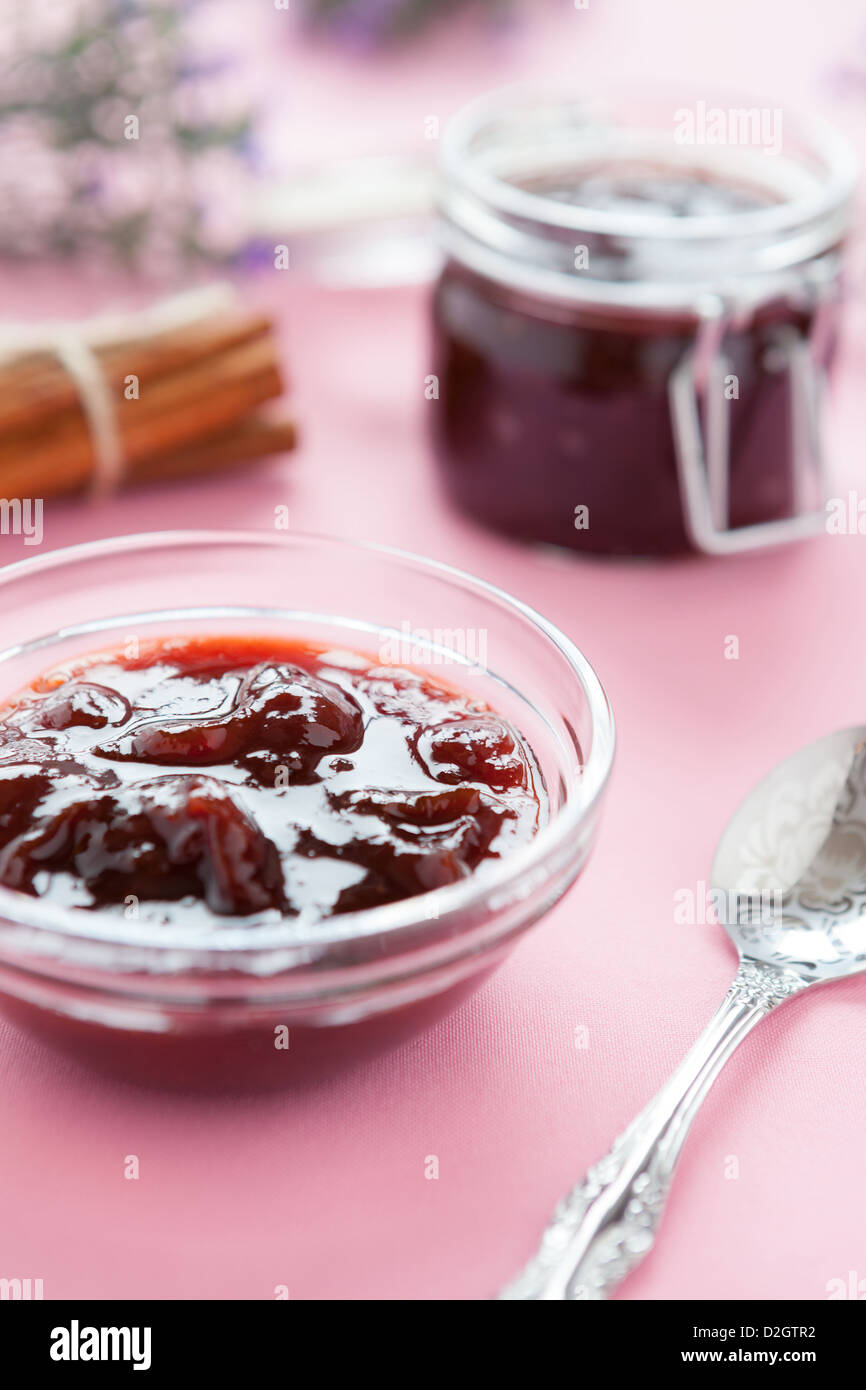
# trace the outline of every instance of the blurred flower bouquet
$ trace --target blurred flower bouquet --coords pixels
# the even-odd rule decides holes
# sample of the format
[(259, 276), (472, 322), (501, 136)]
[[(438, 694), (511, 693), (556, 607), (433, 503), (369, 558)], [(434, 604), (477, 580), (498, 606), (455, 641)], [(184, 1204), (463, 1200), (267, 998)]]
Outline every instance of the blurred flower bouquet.
[(235, 252), (244, 230), (233, 221), (243, 210), (242, 189), (250, 162), (251, 118), (236, 62), (214, 49), (208, 35), (207, 4), (183, 0), (66, 0), (63, 5), (23, 6), (19, 0), (0, 0), (0, 255), (43, 257), (91, 251), (146, 273), (164, 274), (194, 258), (224, 259)]

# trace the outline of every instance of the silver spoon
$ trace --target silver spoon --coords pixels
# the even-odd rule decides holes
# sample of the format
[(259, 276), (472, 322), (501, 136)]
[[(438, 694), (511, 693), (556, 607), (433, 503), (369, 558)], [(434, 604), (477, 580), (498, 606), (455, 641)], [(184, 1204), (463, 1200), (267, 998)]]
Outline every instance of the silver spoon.
[(755, 788), (728, 823), (711, 868), (712, 904), (739, 953), (739, 969), (723, 1004), (668, 1082), (579, 1184), (560, 1203), (531, 1262), (499, 1297), (514, 1300), (596, 1300), (606, 1298), (651, 1250), (682, 1145), (702, 1101), (736, 1046), (771, 1010), (810, 987), (866, 970), (866, 725), (831, 734), (788, 758)]

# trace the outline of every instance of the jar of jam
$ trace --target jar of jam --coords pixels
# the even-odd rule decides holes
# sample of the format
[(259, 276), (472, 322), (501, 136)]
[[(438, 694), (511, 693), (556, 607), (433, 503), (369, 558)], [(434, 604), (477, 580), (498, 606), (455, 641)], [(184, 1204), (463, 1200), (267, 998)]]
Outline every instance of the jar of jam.
[(856, 180), (856, 161), (845, 139), (821, 123), (797, 124), (778, 108), (699, 100), (690, 106), (661, 92), (615, 95), (595, 103), (519, 89), (484, 97), (459, 113), (443, 136), (440, 223), (446, 259), (434, 295), (434, 448), (448, 493), (461, 510), (498, 530), (529, 540), (608, 554), (660, 555), (692, 550), (721, 554), (800, 538), (822, 527), (824, 492), (819, 402), (836, 343), (843, 248)]

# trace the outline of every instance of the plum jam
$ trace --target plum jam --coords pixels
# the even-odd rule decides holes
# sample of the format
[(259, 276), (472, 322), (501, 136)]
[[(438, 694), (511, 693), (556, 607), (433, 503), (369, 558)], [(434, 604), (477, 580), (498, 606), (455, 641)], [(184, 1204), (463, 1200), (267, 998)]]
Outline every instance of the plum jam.
[(544, 810), (543, 780), (531, 751), (518, 732), (490, 708), (418, 671), (376, 665), (359, 654), (267, 638), (168, 638), (130, 655), (103, 652), (46, 673), (0, 711), (0, 884), (71, 907), (108, 910), (157, 922), (232, 917), (255, 923), (289, 917), (318, 918), (393, 902), (457, 882), (534, 836)]
[(429, 413), (435, 454), (448, 496), (467, 515), (517, 538), (606, 554), (665, 555), (693, 549), (722, 553), (799, 537), (823, 524), (817, 413), (820, 388), (834, 355), (842, 244), (853, 180), (843, 153), (785, 143), (785, 158), (768, 158), (762, 149), (690, 149), (676, 145), (668, 105), (652, 127), (640, 128), (633, 108), (606, 124), (580, 115), (575, 103), (521, 106), (505, 94), (460, 114), (444, 139), (441, 227), (446, 259), (434, 295), (432, 365), (438, 396)]

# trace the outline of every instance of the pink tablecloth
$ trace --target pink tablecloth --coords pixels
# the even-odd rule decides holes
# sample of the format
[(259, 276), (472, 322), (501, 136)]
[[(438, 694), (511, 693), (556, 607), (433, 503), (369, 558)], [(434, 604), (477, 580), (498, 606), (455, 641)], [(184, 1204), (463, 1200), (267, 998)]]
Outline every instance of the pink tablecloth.
[[(866, 720), (866, 536), (833, 536), (778, 554), (720, 563), (621, 566), (533, 552), (483, 534), (450, 514), (438, 495), (424, 438), (425, 312), (421, 291), (339, 296), (288, 287), (265, 287), (283, 298), (303, 448), (288, 461), (208, 484), (128, 495), (89, 511), (74, 503), (47, 507), (45, 546), (136, 530), (197, 526), (270, 528), (276, 505), (288, 504), (293, 526), (398, 543), (458, 564), (517, 593), (557, 622), (587, 652), (608, 688), (619, 724), (619, 753), (598, 849), (582, 882), (476, 995), (426, 1035), (312, 1088), (263, 1097), (177, 1096), (108, 1081), (0, 1023), (0, 1276), (43, 1278), (46, 1297), (272, 1298), (281, 1284), (295, 1297), (478, 1298), (492, 1293), (525, 1259), (555, 1200), (599, 1155), (675, 1065), (726, 990), (735, 962), (719, 928), (676, 925), (673, 894), (706, 878), (717, 837), (744, 792), (773, 763), (830, 728)], [(863, 1054), (866, 1047), (866, 982), (855, 979), (789, 1005), (748, 1040), (711, 1095), (687, 1146), (658, 1249), (622, 1291), (629, 1298), (826, 1298), (830, 1281), (866, 1277)], [(865, 415), (861, 359), (852, 348), (836, 394), (833, 450), (840, 494), (861, 480)], [(771, 6), (784, 35), (796, 21), (790, 9)], [(4, 537), (0, 559), (18, 559), (27, 549)], [(123, 1178), (128, 1154), (140, 1157), (139, 1181)], [(739, 637), (739, 660), (725, 660), (725, 638)], [(425, 1160), (438, 1155), (439, 1180), (425, 1179)], [(761, 23), (763, 52), (772, 53), (773, 29)], [(588, 1031), (588, 1047), (575, 1046), (580, 1025)]]

